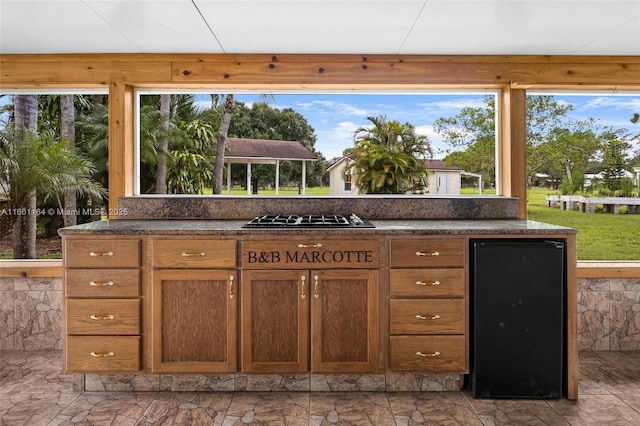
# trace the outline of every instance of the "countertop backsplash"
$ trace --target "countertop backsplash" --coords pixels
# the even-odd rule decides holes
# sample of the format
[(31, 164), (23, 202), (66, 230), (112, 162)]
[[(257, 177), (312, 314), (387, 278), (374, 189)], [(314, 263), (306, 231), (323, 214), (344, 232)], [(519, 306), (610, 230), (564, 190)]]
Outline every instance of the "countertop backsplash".
[(514, 219), (518, 217), (518, 198), (491, 196), (470, 196), (446, 197), (430, 196), (378, 195), (340, 197), (336, 196), (279, 196), (182, 196), (150, 195), (119, 198), (118, 211), (118, 219), (144, 220), (165, 219), (194, 219), (198, 220), (223, 219), (248, 220), (263, 214), (301, 215), (314, 214), (335, 214), (348, 215), (353, 213), (367, 220), (423, 219)]

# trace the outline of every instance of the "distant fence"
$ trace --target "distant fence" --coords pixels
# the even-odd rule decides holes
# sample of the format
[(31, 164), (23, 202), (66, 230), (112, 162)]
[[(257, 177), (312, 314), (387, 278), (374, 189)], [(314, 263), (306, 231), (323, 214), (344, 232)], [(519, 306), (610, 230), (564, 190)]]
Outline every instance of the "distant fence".
[(559, 208), (563, 210), (578, 210), (584, 213), (591, 213), (595, 212), (598, 205), (601, 205), (604, 212), (619, 214), (620, 206), (626, 206), (627, 213), (636, 214), (640, 213), (640, 198), (614, 197), (589, 197), (577, 195), (546, 195), (547, 206)]

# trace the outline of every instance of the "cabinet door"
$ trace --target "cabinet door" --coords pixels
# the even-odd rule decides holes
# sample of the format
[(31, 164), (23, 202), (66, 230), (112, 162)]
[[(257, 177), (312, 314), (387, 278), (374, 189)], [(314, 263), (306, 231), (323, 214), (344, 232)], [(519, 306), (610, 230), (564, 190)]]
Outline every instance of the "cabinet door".
[(312, 352), (312, 372), (337, 373), (373, 372), (377, 370), (378, 356), (378, 321), (377, 270), (325, 270), (311, 272)]
[(310, 292), (307, 271), (277, 270), (255, 270), (242, 272), (242, 306), (242, 362), (241, 371), (246, 372), (292, 373), (307, 372), (309, 363), (309, 300)]
[(218, 270), (154, 270), (152, 296), (153, 301), (152, 328), (153, 372), (184, 373), (235, 372), (237, 365), (237, 288), (236, 271)]

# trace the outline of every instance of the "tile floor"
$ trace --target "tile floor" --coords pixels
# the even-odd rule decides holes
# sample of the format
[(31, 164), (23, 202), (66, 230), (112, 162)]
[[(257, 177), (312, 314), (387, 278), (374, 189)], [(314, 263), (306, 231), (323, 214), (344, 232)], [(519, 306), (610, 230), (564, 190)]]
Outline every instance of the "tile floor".
[(73, 392), (71, 386), (71, 376), (61, 374), (61, 351), (5, 351), (0, 353), (0, 425), (234, 425), (238, 424), (283, 425), (327, 425), (331, 424), (354, 425), (578, 425), (640, 425), (640, 352), (602, 351), (580, 353), (580, 396), (577, 402), (565, 400), (491, 400), (474, 399), (467, 391), (439, 393), (236, 393), (152, 392), (145, 393)]

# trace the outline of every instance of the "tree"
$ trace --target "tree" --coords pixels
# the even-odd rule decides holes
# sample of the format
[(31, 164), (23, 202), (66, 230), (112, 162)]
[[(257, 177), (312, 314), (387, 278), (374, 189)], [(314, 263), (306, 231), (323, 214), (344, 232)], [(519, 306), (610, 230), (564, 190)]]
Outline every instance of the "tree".
[[(78, 146), (83, 154), (92, 159), (95, 169), (92, 179), (108, 190), (109, 179), (108, 178), (108, 152), (109, 130), (108, 97), (101, 95), (88, 95), (90, 102), (90, 108), (78, 112), (77, 122), (76, 146)], [(107, 201), (107, 197), (97, 197), (93, 196), (87, 201), (92, 213), (89, 220), (96, 221), (101, 219), (101, 211)]]
[[(75, 147), (75, 118), (74, 95), (60, 95), (60, 136), (61, 140), (68, 144), (69, 147)], [(66, 189), (65, 191), (63, 216), (64, 226), (71, 226), (77, 224), (77, 201), (75, 191), (71, 189)]]
[[(15, 95), (14, 100), (14, 114), (15, 132), (12, 138), (13, 152), (28, 147), (29, 139), (28, 135), (37, 133), (38, 107), (37, 95)], [(35, 259), (36, 221), (36, 214), (15, 216), (13, 226), (13, 243), (14, 259)], [(6, 180), (10, 186), (14, 186), (18, 188), (10, 188), (10, 206), (15, 206), (19, 211), (36, 212), (36, 188), (27, 186), (22, 190), (23, 185), (20, 179), (12, 179), (12, 167), (19, 158), (9, 156), (10, 151), (8, 146), (4, 156), (8, 164)], [(12, 196), (12, 192), (20, 194), (19, 196)]]
[(627, 159), (627, 151), (631, 148), (631, 144), (627, 141), (628, 135), (625, 129), (613, 130), (609, 129), (602, 134), (602, 152), (603, 150), (602, 162), (603, 184), (611, 191), (616, 191), (621, 189), (621, 182), (624, 177), (628, 166)]
[[(212, 175), (206, 171), (211, 168), (213, 158), (212, 141), (215, 137), (215, 127), (217, 127), (217, 117), (210, 110), (198, 107), (193, 94), (175, 95), (150, 95), (141, 97), (140, 120), (140, 193), (202, 193), (203, 189), (212, 182)], [(188, 192), (182, 192), (189, 188)]]
[[(24, 128), (11, 125), (0, 131), (0, 164), (4, 173), (3, 179), (6, 183), (5, 191), (9, 194), (8, 210), (14, 220), (14, 258), (20, 259), (35, 258), (35, 224), (38, 213), (35, 202), (37, 192), (43, 193), (44, 198), (54, 198), (60, 209), (64, 208), (63, 201), (65, 190), (70, 189), (80, 194), (99, 196), (103, 196), (104, 192), (101, 186), (90, 178), (94, 170), (91, 161), (80, 155), (64, 141), (60, 140), (53, 131), (37, 133), (32, 131), (28, 132)], [(15, 106), (23, 107), (19, 100)], [(33, 226), (33, 233), (28, 227)]]
[(223, 115), (218, 133), (216, 139), (217, 144), (216, 155), (214, 165), (214, 179), (213, 194), (221, 194), (222, 188), (224, 162), (224, 158), (226, 147), (226, 141), (228, 134), (234, 107), (234, 94), (227, 94), (225, 98)]
[[(539, 169), (557, 179), (567, 178), (565, 182), (575, 182), (574, 170), (580, 170), (580, 176), (586, 169), (590, 160), (594, 158), (600, 148), (600, 139), (595, 129), (595, 119), (565, 122), (564, 127), (558, 127), (551, 130), (547, 140), (536, 147), (536, 156), (545, 166)], [(573, 191), (579, 189), (572, 183)]]
[[(495, 182), (495, 126), (495, 96), (485, 96), (485, 107), (464, 107), (456, 116), (440, 118), (434, 122), (435, 131), (443, 136), (445, 142), (449, 144), (453, 149), (445, 159), (446, 164), (459, 166), (470, 172), (481, 173), (485, 182)], [(574, 108), (569, 104), (563, 104), (556, 101), (553, 96), (541, 95), (527, 96), (526, 107), (527, 137), (527, 173), (531, 177), (538, 172), (552, 170), (557, 165), (562, 166), (549, 157), (550, 153), (546, 148), (550, 139), (562, 126), (566, 126), (566, 114)], [(563, 165), (562, 170), (566, 170)]]
[(160, 125), (164, 131), (158, 143), (157, 154), (157, 162), (155, 192), (158, 194), (166, 194), (167, 155), (169, 144), (170, 111), (171, 101), (171, 95), (167, 94), (162, 94), (160, 97)]
[(345, 150), (345, 154), (354, 160), (348, 167), (354, 175), (359, 189), (361, 193), (396, 193), (419, 192), (425, 189), (427, 185), (425, 162), (425, 157), (433, 155), (431, 146), (426, 136), (417, 134), (415, 127), (409, 123), (402, 124), (395, 120), (389, 121), (383, 116), (366, 118), (372, 123), (372, 127), (361, 127), (356, 130), (353, 148)]
[(483, 174), (483, 182), (490, 183), (495, 182), (495, 98), (487, 95), (484, 100), (486, 107), (463, 107), (455, 117), (444, 117), (437, 119), (434, 123), (434, 131), (443, 136), (444, 141), (452, 147), (445, 159), (446, 165), (455, 165), (471, 172)]
[[(240, 102), (236, 102), (232, 121), (228, 133), (234, 137), (273, 140), (294, 140), (299, 142), (318, 157), (318, 161), (307, 163), (308, 185), (313, 186), (318, 186), (322, 184), (322, 177), (326, 172), (327, 167), (322, 154), (315, 149), (316, 137), (314, 129), (301, 114), (290, 108), (276, 109), (264, 102), (259, 102), (252, 104), (251, 108)], [(281, 162), (280, 175), (280, 181), (282, 185), (297, 184), (301, 183), (301, 162), (289, 161)], [(275, 168), (271, 165), (252, 165), (253, 188), (257, 188), (261, 183), (268, 184), (275, 182)], [(232, 170), (232, 179), (239, 182), (244, 182), (244, 174), (240, 167)]]

